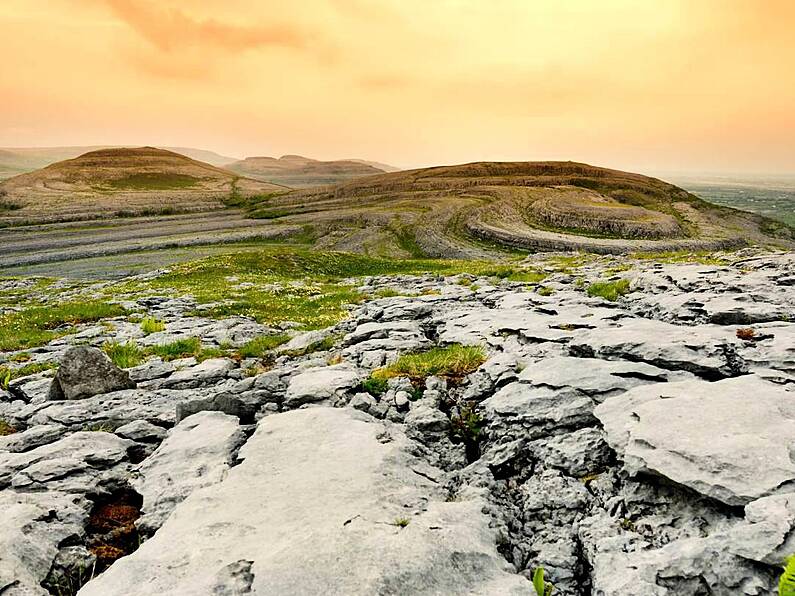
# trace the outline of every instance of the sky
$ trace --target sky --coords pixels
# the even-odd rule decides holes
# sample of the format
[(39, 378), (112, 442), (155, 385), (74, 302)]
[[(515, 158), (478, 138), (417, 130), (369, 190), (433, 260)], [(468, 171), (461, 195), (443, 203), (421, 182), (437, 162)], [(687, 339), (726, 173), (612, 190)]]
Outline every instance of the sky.
[(0, 5), (0, 47), (6, 57), (0, 70), (0, 147), (118, 144), (198, 147), (233, 156), (300, 154), (320, 159), (363, 158), (409, 167), (487, 160), (571, 160), (642, 172), (795, 173), (795, 1), (781, 0), (293, 0), (1, 0)]

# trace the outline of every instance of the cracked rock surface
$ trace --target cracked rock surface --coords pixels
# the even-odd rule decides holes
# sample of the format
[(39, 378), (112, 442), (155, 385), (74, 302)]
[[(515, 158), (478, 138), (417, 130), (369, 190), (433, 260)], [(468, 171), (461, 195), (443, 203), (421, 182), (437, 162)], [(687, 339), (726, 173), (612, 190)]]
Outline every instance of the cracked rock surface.
[[(75, 593), (92, 596), (232, 594), (533, 594), (529, 578), (540, 565), (560, 596), (774, 595), (781, 562), (795, 550), (795, 254), (746, 251), (716, 265), (621, 259), (595, 258), (573, 267), (549, 266), (548, 255), (528, 257), (549, 274), (542, 284), (472, 276), (385, 276), (357, 279), (363, 293), (394, 287), (407, 294), (373, 299), (352, 308), (347, 320), (319, 332), (298, 333), (266, 362), (228, 358), (160, 360), (156, 356), (124, 373), (135, 386), (108, 386), (79, 399), (47, 399), (52, 372), (15, 379), (0, 395), (0, 417), (17, 431), (0, 439), (0, 594), (11, 596)], [(276, 332), (241, 316), (218, 321), (196, 316), (193, 298), (146, 297), (137, 305), (165, 322), (166, 330), (145, 336), (130, 322), (81, 325), (76, 332), (29, 352), (32, 363), (59, 362), (74, 345), (134, 341), (149, 345), (196, 336), (210, 349)], [(460, 377), (390, 378), (378, 392), (367, 382), (372, 372), (405, 354), (455, 343), (482, 345), (487, 358), (476, 370)], [(91, 580), (99, 555), (95, 525), (97, 507), (121, 492), (137, 495), (143, 514), (134, 520), (141, 542)], [(629, 279), (629, 292), (613, 303), (585, 292), (592, 281)], [(13, 353), (0, 354), (2, 365), (16, 367)]]

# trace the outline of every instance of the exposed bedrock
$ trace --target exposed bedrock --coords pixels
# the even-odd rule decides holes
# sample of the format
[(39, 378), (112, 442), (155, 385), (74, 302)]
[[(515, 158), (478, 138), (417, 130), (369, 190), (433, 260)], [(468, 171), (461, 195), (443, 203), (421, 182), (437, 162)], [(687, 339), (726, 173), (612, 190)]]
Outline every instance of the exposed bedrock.
[[(125, 372), (138, 385), (77, 399), (47, 400), (52, 370), (16, 379), (0, 392), (0, 417), (5, 423), (0, 452), (0, 593), (11, 596), (80, 594), (92, 596), (244, 594), (533, 594), (529, 578), (541, 566), (560, 596), (759, 596), (774, 594), (782, 560), (795, 551), (795, 309), (792, 253), (758, 254), (744, 251), (719, 264), (652, 263), (633, 259), (528, 259), (548, 275), (543, 281), (526, 283), (473, 275), (375, 276), (352, 282), (362, 294), (397, 293), (352, 307), (349, 318), (322, 332), (299, 333), (266, 360), (225, 358), (161, 360), (156, 356)], [(209, 348), (277, 332), (246, 319), (215, 321), (195, 316), (193, 299), (147, 297), (134, 304), (164, 320), (165, 330), (144, 337), (138, 325), (117, 320), (115, 330), (100, 322), (78, 326), (75, 332), (29, 352), (32, 362), (58, 362), (75, 344), (136, 341), (151, 344), (196, 336)], [(481, 345), (486, 360), (465, 374), (371, 379), (372, 372), (409, 353), (456, 344)], [(627, 293), (613, 301), (587, 293), (591, 282), (628, 279)], [(0, 354), (4, 367), (23, 366), (9, 352)], [(82, 385), (97, 383), (88, 367), (77, 380)]]

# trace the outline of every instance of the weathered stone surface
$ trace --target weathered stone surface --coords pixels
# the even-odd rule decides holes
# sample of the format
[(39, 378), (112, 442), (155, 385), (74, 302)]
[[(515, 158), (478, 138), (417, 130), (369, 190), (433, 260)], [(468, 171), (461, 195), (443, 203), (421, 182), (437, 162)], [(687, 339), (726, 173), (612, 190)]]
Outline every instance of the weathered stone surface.
[(137, 468), (131, 484), (143, 498), (142, 515), (136, 525), (149, 534), (159, 528), (177, 505), (196, 489), (223, 481), (230, 467), (233, 454), (245, 438), (237, 418), (220, 412), (202, 412), (190, 416), (174, 427), (166, 440)]
[(317, 402), (332, 398), (340, 393), (355, 387), (361, 382), (361, 375), (357, 370), (345, 364), (310, 369), (293, 377), (288, 385), (284, 400), (285, 407), (294, 408), (303, 404)]
[(101, 350), (87, 346), (78, 346), (67, 351), (63, 357), (50, 389), (49, 400), (73, 400), (82, 399), (119, 390), (134, 388), (135, 384), (130, 378), (129, 373), (118, 368)]
[(40, 586), (46, 577), (57, 554), (60, 543), (71, 536), (83, 534), (83, 526), (88, 515), (88, 502), (63, 493), (56, 492), (36, 493), (20, 493), (10, 490), (2, 490), (0, 494), (0, 509), (3, 513), (0, 517), (0, 594), (11, 596), (48, 596), (49, 592)]
[[(440, 485), (411, 470), (424, 464), (408, 454), (406, 438), (394, 428), (388, 440), (380, 440), (385, 428), (351, 409), (314, 408), (267, 417), (239, 454), (245, 461), (231, 470), (223, 482), (197, 491), (180, 504), (155, 536), (80, 590), (80, 596), (223, 593), (231, 589), (258, 594), (421, 594), (529, 594), (531, 587), (526, 579), (514, 574), (496, 551), (496, 537), (479, 501), (448, 502)], [(394, 524), (403, 517), (409, 521), (404, 528)]]
[(179, 370), (160, 383), (160, 387), (164, 388), (179, 389), (191, 389), (203, 386), (208, 386), (215, 385), (227, 377), (228, 373), (235, 368), (235, 364), (230, 360), (223, 358), (215, 358), (205, 360), (197, 365), (185, 369)]
[(99, 480), (100, 472), (128, 459), (128, 450), (134, 443), (105, 432), (76, 432), (52, 443), (44, 445), (23, 453), (0, 453), (0, 487), (11, 487), (20, 490), (61, 490), (67, 492), (90, 492), (93, 485)]
[(59, 425), (37, 425), (23, 431), (4, 436), (0, 436), (0, 451), (5, 451), (18, 453), (27, 451), (55, 441), (62, 437), (67, 431), (66, 427)]
[(606, 429), (608, 442), (617, 451), (630, 475), (641, 473), (655, 473), (730, 505), (744, 505), (763, 496), (795, 490), (795, 464), (791, 455), (795, 442), (795, 400), (791, 392), (752, 375), (713, 383), (694, 381), (639, 387), (603, 403), (594, 411)]
[(167, 430), (163, 427), (152, 424), (144, 420), (135, 420), (116, 429), (115, 434), (123, 438), (139, 442), (158, 442), (163, 440), (167, 435)]

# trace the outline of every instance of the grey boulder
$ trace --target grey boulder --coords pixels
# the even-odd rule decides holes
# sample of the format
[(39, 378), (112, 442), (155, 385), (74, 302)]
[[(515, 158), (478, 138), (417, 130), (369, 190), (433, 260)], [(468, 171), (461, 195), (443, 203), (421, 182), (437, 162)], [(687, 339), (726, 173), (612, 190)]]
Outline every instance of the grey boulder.
[(61, 360), (59, 368), (50, 387), (49, 400), (77, 400), (124, 389), (135, 388), (136, 384), (131, 380), (129, 373), (119, 368), (99, 349), (87, 346), (70, 347)]

